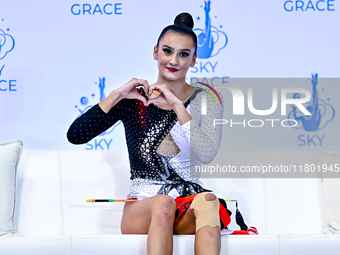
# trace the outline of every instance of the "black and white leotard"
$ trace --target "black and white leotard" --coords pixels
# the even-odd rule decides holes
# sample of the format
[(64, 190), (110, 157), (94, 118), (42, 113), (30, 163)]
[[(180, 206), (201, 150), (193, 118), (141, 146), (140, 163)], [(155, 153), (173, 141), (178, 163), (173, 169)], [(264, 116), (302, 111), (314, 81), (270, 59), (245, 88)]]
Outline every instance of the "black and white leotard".
[(136, 197), (141, 192), (156, 194), (168, 194), (171, 189), (175, 188), (181, 196), (185, 196), (205, 191), (199, 179), (199, 174), (189, 170), (202, 164), (211, 162), (217, 153), (220, 145), (222, 130), (221, 125), (213, 126), (213, 120), (222, 118), (223, 108), (219, 103), (215, 104), (212, 98), (206, 94), (206, 106), (207, 112), (204, 116), (201, 112), (202, 95), (207, 92), (192, 87), (190, 95), (184, 104), (192, 119), (181, 126), (174, 111), (161, 108), (153, 104), (146, 107), (141, 101), (134, 99), (122, 99), (107, 114), (96, 104), (73, 122), (68, 131), (67, 137), (70, 142), (76, 144), (86, 143), (106, 130), (120, 120), (123, 122), (130, 162), (130, 192), (127, 196), (127, 199)]

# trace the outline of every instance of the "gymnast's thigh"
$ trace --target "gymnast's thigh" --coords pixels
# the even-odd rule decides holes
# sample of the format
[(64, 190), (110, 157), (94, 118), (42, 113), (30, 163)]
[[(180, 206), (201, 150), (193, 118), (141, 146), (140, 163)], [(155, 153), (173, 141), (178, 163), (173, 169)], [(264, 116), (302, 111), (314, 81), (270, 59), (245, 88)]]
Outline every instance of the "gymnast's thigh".
[(137, 202), (126, 202), (124, 206), (122, 219), (121, 222), (121, 232), (124, 234), (147, 234), (148, 232), (151, 220), (153, 208), (157, 207), (157, 205), (162, 204), (166, 206), (169, 205), (169, 209), (173, 207), (174, 212), (175, 210), (175, 204), (174, 200), (170, 196), (164, 195), (157, 195), (152, 197), (141, 200)]
[(147, 234), (151, 220), (151, 207), (154, 200), (152, 196), (151, 198), (147, 198), (137, 202), (126, 202), (123, 209), (123, 213), (121, 221), (121, 232), (124, 234)]

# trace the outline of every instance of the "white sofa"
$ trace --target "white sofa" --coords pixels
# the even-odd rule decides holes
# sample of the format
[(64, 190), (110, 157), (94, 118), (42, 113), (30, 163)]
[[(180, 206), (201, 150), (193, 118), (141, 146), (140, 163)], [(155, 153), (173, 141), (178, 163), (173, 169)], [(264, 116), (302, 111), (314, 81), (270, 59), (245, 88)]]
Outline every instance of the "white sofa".
[[(48, 255), (125, 254), (146, 254), (146, 235), (121, 235), (120, 225), (123, 203), (87, 203), (85, 199), (104, 198), (125, 199), (129, 186), (128, 156), (126, 151), (90, 151), (24, 150), (21, 159), (17, 174), (17, 194), (15, 216), (16, 230), (21, 236), (0, 237), (0, 255), (44, 254)], [(327, 235), (322, 232), (329, 226), (326, 221), (325, 204), (322, 179), (313, 178), (305, 179), (270, 179), (252, 178), (224, 179), (202, 179), (206, 188), (213, 189), (215, 194), (220, 197), (238, 200), (240, 210), (248, 226), (255, 226), (260, 234), (256, 236), (248, 236), (240, 235), (222, 236), (222, 245), (221, 254), (278, 254), (282, 255), (301, 254), (340, 254), (340, 235)], [(194, 254), (194, 235), (189, 235), (174, 236), (174, 254)], [(239, 229), (235, 223), (235, 204), (228, 201), (228, 206), (233, 213), (229, 229)], [(257, 153), (260, 161), (265, 153), (260, 152), (242, 152), (244, 161), (250, 158), (246, 153), (253, 155)], [(231, 160), (237, 160), (239, 152), (231, 151), (227, 153)], [(313, 158), (314, 154), (309, 152), (309, 156)]]

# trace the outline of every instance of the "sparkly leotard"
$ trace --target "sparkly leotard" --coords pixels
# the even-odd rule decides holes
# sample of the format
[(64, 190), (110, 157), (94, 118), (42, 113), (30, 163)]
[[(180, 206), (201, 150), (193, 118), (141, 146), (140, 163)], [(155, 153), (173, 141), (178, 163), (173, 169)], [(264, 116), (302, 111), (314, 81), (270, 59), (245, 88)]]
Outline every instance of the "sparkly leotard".
[(181, 126), (174, 111), (161, 108), (153, 104), (146, 107), (141, 101), (134, 99), (121, 99), (107, 114), (97, 105), (91, 108), (73, 122), (68, 131), (67, 136), (70, 142), (76, 144), (86, 143), (112, 126), (120, 119), (124, 125), (130, 164), (130, 192), (127, 196), (127, 199), (136, 197), (141, 192), (156, 194), (168, 194), (171, 189), (175, 188), (182, 197), (205, 191), (199, 179), (199, 175), (189, 170), (193, 166), (211, 162), (214, 158), (219, 148), (222, 130), (221, 125), (213, 127), (212, 123), (214, 119), (222, 119), (223, 109), (220, 104), (215, 105), (213, 99), (206, 95), (207, 115), (201, 115), (201, 98), (204, 91), (192, 87), (191, 94), (184, 104), (192, 119)]

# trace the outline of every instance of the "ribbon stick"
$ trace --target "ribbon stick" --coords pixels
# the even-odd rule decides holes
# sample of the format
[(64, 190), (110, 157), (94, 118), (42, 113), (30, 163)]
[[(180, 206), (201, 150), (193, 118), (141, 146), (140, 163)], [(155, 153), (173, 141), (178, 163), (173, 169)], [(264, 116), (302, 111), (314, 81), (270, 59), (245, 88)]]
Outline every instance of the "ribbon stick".
[(90, 202), (135, 202), (140, 200), (134, 199), (130, 199), (126, 200), (120, 199), (88, 199), (85, 201)]

